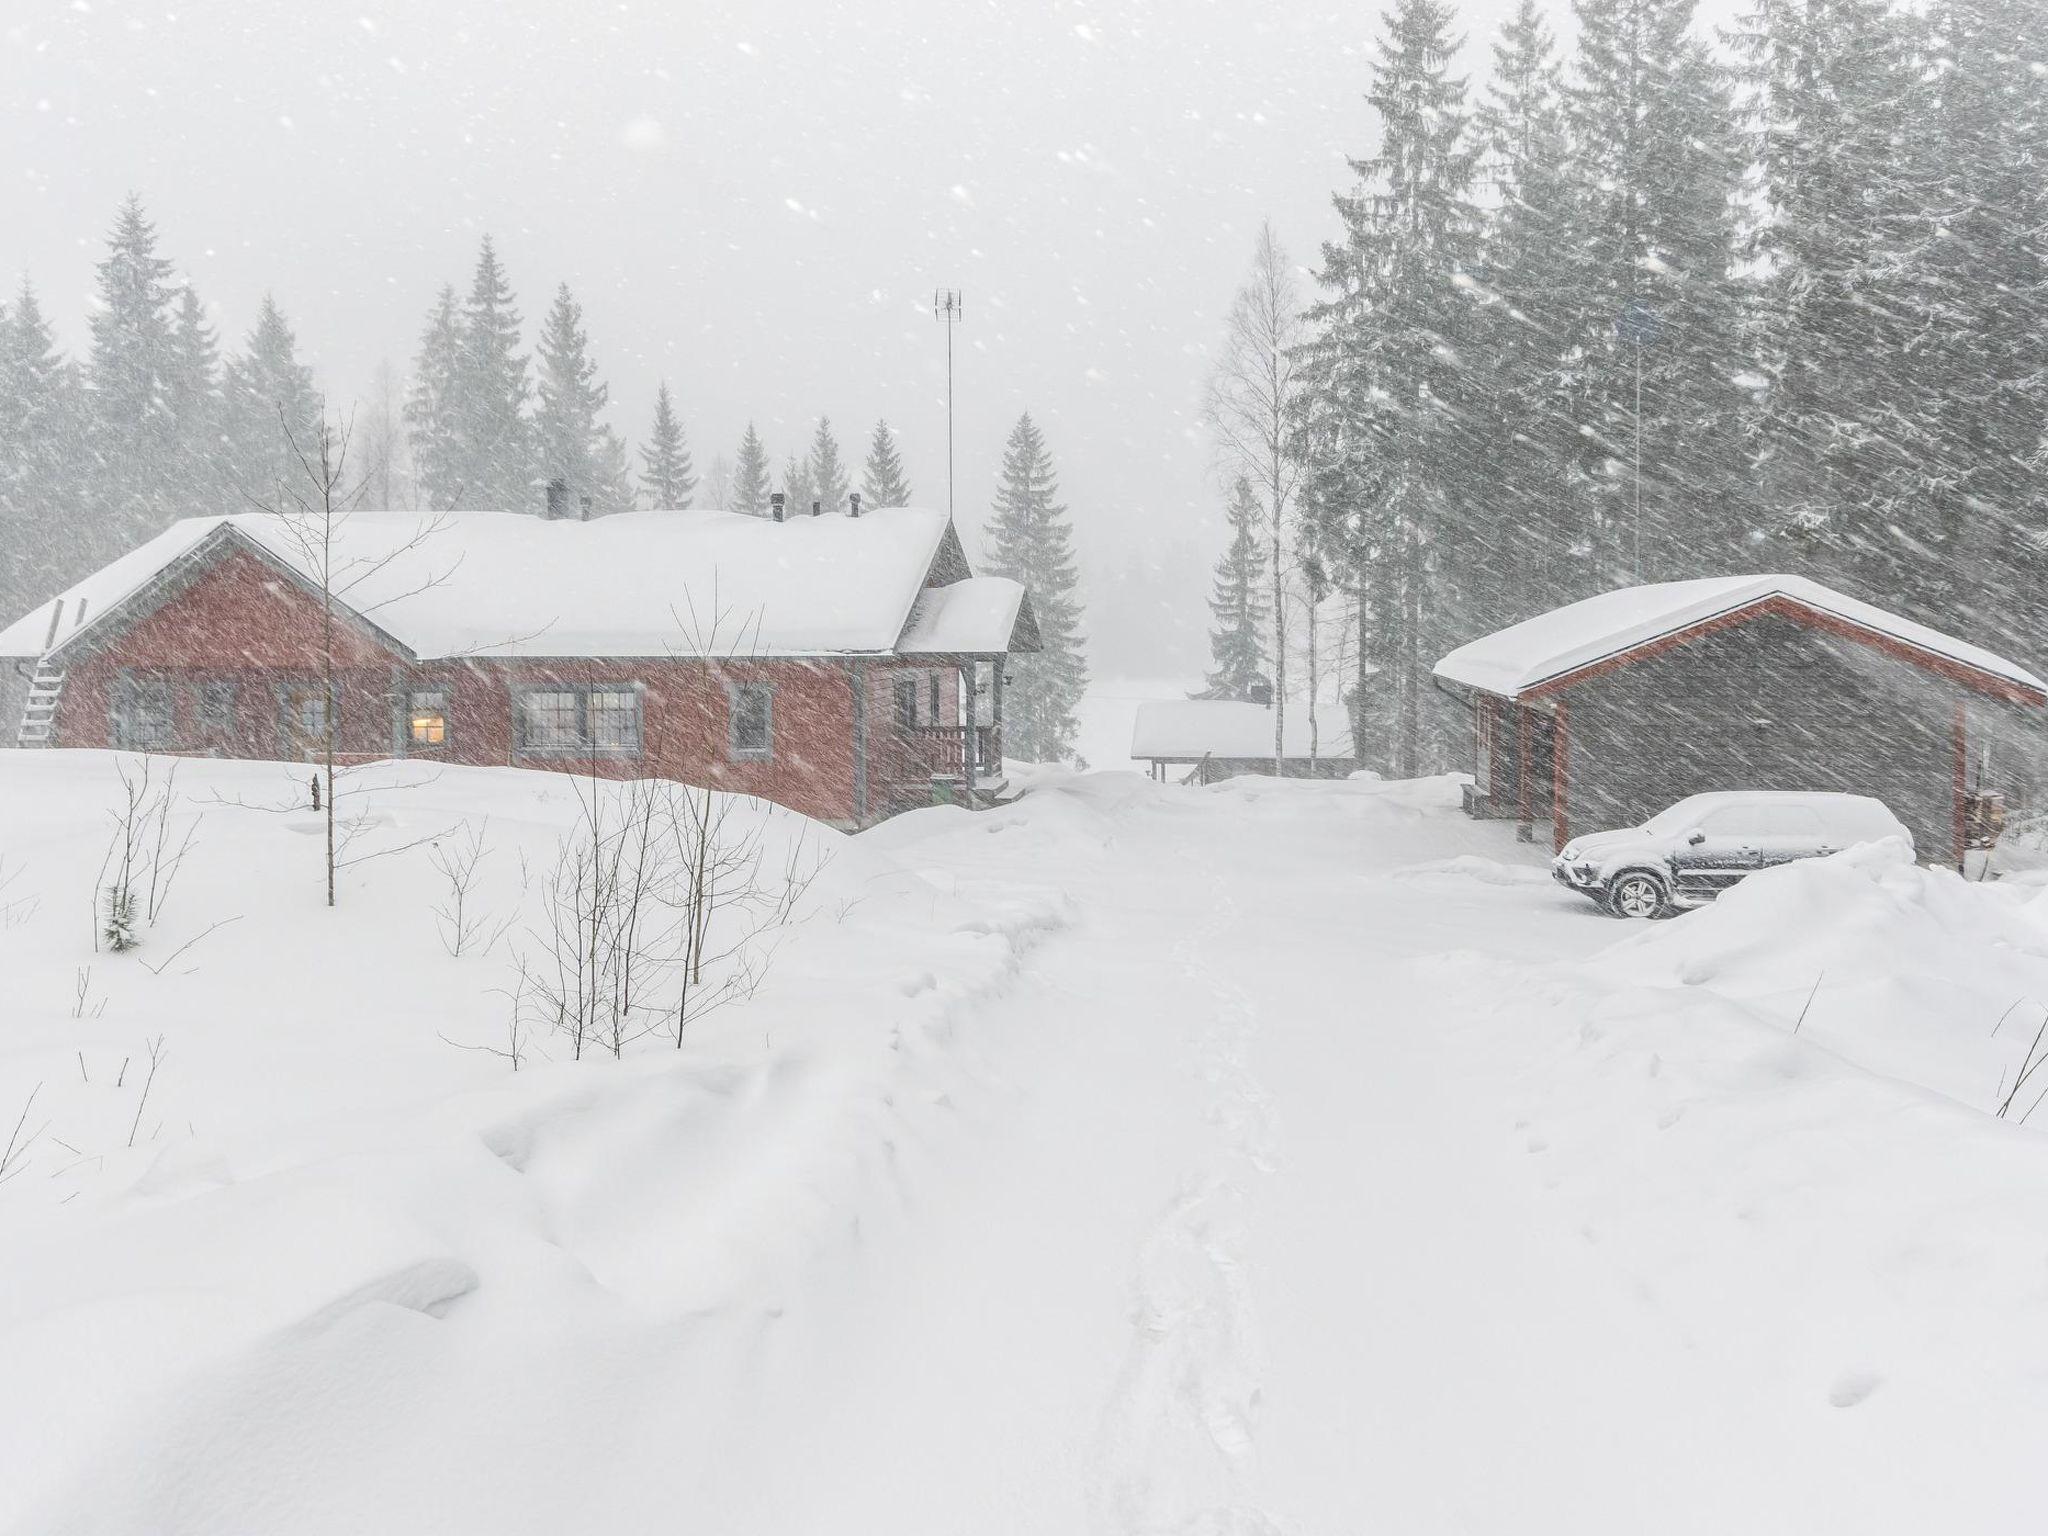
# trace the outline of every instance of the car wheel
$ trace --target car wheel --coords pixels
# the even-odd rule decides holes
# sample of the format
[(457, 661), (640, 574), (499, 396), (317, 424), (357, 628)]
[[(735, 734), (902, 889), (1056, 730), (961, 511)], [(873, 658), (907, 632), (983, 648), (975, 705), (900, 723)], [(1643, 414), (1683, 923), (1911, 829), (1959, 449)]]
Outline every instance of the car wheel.
[(1662, 883), (1653, 875), (1640, 871), (1621, 874), (1611, 883), (1606, 902), (1607, 910), (1616, 917), (1627, 919), (1651, 919), (1663, 916), (1668, 909), (1668, 901)]

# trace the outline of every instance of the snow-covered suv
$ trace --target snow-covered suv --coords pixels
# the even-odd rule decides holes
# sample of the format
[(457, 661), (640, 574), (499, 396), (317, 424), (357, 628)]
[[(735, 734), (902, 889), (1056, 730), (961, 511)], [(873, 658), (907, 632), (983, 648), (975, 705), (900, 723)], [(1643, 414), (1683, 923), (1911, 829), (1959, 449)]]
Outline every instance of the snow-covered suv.
[(1699, 794), (1677, 802), (1639, 827), (1574, 837), (1552, 863), (1554, 878), (1622, 918), (1649, 918), (1704, 904), (1759, 869), (1887, 838), (1904, 838), (1910, 848), (1912, 836), (1887, 807), (1874, 798), (1840, 793), (1749, 791)]

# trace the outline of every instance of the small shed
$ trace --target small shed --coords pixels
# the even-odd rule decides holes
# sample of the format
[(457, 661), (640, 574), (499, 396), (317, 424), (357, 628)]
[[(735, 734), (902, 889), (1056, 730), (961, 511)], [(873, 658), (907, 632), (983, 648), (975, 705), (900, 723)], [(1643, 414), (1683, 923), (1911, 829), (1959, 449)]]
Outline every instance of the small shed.
[[(1241, 775), (1274, 775), (1275, 712), (1265, 704), (1229, 700), (1181, 699), (1140, 703), (1134, 725), (1131, 757), (1149, 762), (1151, 775), (1162, 781), (1177, 775), (1185, 782), (1210, 783)], [(1322, 705), (1312, 729), (1305, 703), (1294, 702), (1286, 709), (1281, 772), (1284, 777), (1340, 778), (1357, 769), (1346, 712), (1338, 705)]]
[(1435, 676), (1472, 705), (1473, 782), (1465, 791), (1470, 815), (1517, 820), (1526, 838), (1545, 820), (1559, 849), (1573, 833), (1634, 825), (1685, 795), (1716, 790), (1835, 790), (1877, 796), (1909, 827), (1923, 862), (1960, 864), (1968, 834), (1972, 726), (2048, 705), (2048, 683), (2004, 657), (1798, 576), (1758, 575), (1691, 580), (1621, 589), (1577, 602), (1468, 643), (1438, 662)]

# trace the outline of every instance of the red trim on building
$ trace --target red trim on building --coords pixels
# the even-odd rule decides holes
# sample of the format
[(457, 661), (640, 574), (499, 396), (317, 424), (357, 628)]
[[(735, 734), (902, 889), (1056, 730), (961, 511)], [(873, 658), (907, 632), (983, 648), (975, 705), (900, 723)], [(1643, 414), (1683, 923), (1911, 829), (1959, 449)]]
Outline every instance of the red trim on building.
[(1555, 705), (1553, 736), (1553, 801), (1552, 816), (1554, 832), (1553, 845), (1555, 852), (1561, 852), (1569, 840), (1568, 760), (1569, 756), (1568, 700), (1560, 698)]
[(1959, 700), (1955, 707), (1953, 733), (1953, 847), (1955, 864), (1959, 872), (1964, 872), (1968, 834), (1968, 755), (1967, 704)]
[(1773, 594), (1632, 646), (1523, 690), (1520, 699), (1554, 696), (1571, 687), (1759, 617), (1774, 616), (1865, 645), (1989, 697), (2021, 705), (2048, 706), (2048, 694), (1984, 670), (1927, 650), (1782, 594)]

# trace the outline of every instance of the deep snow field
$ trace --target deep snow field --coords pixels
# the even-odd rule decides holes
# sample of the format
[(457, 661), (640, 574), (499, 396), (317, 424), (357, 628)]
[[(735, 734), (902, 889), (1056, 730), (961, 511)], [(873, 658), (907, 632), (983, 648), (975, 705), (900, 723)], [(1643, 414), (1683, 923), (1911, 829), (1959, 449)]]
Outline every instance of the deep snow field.
[[(762, 936), (759, 989), (683, 1030), (571, 1061), (561, 1038), (535, 1035), (519, 1072), (501, 1055), (520, 954), (538, 942), (539, 894), (586, 787), (517, 770), (372, 769), (346, 801), (362, 832), (335, 910), (323, 906), (317, 821), (295, 810), (303, 768), (186, 762), (176, 819), (199, 817), (188, 861), (139, 949), (96, 954), (92, 894), (121, 784), (112, 754), (0, 753), (0, 1146), (0, 1450), (0, 1531), (35, 1533), (623, 1532), (1294, 1536), (1389, 1532), (2008, 1532), (2048, 1519), (2048, 1114), (1995, 1116), (2048, 1016), (2048, 895), (1916, 869), (1879, 848), (1761, 875), (1708, 911), (1628, 928), (1548, 882), (1543, 852), (1458, 815), (1456, 782), (1159, 786), (1132, 774), (1052, 776), (1008, 809), (922, 811), (850, 839), (749, 801), (733, 813), (762, 838), (764, 879), (810, 875), (786, 925)], [(431, 836), (474, 831), (487, 849), (475, 902), (496, 942), (456, 959), (442, 942)]]

